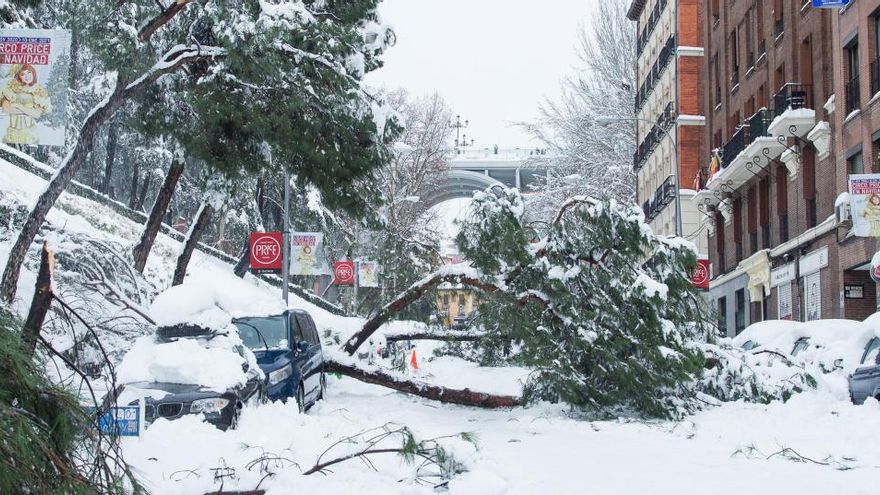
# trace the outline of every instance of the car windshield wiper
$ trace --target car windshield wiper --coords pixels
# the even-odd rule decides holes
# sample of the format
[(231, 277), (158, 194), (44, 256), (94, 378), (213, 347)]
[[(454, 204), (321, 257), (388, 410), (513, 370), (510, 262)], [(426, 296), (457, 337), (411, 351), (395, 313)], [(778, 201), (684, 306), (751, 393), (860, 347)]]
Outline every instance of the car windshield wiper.
[(244, 325), (251, 328), (255, 330), (260, 339), (264, 345), (266, 352), (269, 352), (269, 348), (267, 342), (259, 329), (255, 326), (245, 322), (239, 321), (234, 323), (237, 324)]

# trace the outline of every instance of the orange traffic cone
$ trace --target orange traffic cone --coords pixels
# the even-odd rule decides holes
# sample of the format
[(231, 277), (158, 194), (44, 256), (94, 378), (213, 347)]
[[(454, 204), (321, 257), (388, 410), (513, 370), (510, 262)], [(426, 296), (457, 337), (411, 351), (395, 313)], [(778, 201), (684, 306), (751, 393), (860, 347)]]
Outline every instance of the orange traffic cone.
[(417, 359), (416, 351), (413, 347), (410, 363), (411, 362), (412, 368), (418, 371), (419, 367)]

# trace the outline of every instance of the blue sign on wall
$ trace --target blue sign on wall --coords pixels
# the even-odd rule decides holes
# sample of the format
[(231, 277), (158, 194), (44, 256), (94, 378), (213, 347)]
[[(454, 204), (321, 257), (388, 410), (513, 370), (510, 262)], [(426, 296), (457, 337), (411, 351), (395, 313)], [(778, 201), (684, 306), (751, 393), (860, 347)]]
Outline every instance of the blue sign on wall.
[(850, 3), (850, 0), (812, 0), (812, 6), (815, 8), (842, 8), (846, 6)]
[(107, 434), (119, 436), (138, 436), (141, 428), (141, 423), (140, 408), (137, 406), (118, 406), (112, 408), (101, 417), (99, 421), (99, 427), (101, 431)]

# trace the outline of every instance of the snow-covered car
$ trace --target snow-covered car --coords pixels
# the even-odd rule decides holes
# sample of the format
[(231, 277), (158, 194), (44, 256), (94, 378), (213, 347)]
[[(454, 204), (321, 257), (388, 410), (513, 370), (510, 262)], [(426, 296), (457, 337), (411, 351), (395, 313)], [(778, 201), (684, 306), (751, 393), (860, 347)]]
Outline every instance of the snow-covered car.
[(243, 343), (254, 353), (256, 360), (266, 377), (267, 394), (270, 400), (286, 400), (294, 396), (302, 411), (323, 398), (325, 385), (323, 353), (315, 324), (309, 313), (302, 310), (289, 310), (279, 315), (260, 317), (244, 317), (233, 320)]
[(144, 404), (146, 423), (150, 423), (161, 418), (172, 419), (191, 414), (202, 415), (206, 421), (223, 429), (235, 427), (241, 410), (246, 404), (263, 402), (267, 395), (267, 378), (258, 364), (255, 354), (243, 343), (237, 326), (232, 323), (234, 315), (240, 315), (245, 308), (253, 314), (272, 314), (278, 304), (261, 304), (261, 300), (238, 287), (234, 293), (215, 284), (191, 282), (170, 288), (157, 296), (150, 309), (150, 314), (156, 325), (156, 334), (139, 338), (125, 355), (117, 369), (117, 383), (125, 386), (120, 396), (111, 398), (118, 404)]
[(849, 377), (849, 387), (850, 397), (853, 403), (858, 404), (862, 404), (869, 397), (874, 397), (880, 400), (880, 338), (874, 336), (865, 347), (860, 361), (860, 365)]
[(235, 336), (195, 326), (182, 325), (174, 327), (160, 327), (154, 339), (141, 339), (126, 355), (121, 367), (126, 379), (125, 389), (119, 402), (137, 405), (143, 399), (145, 420), (148, 425), (160, 417), (171, 420), (190, 414), (201, 414), (206, 421), (223, 430), (236, 427), (243, 405), (263, 402), (266, 396), (264, 375), (258, 366), (254, 354)]

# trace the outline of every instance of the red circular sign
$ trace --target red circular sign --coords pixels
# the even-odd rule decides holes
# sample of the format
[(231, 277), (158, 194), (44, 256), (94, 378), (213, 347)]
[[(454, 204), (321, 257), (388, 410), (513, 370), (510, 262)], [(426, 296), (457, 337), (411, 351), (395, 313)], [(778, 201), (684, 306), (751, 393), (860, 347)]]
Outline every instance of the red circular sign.
[(695, 288), (702, 289), (708, 289), (710, 278), (708, 260), (700, 259), (698, 262), (696, 269), (692, 275), (692, 283)]
[(871, 274), (872, 277), (875, 282), (880, 282), (880, 265), (877, 265), (872, 267)]
[(282, 254), (282, 248), (281, 243), (273, 232), (261, 235), (255, 235), (251, 243), (251, 258), (253, 266), (268, 267), (280, 266), (280, 262)]
[(354, 283), (354, 264), (351, 262), (339, 262), (334, 264), (334, 278), (336, 284), (345, 285), (349, 285)]

